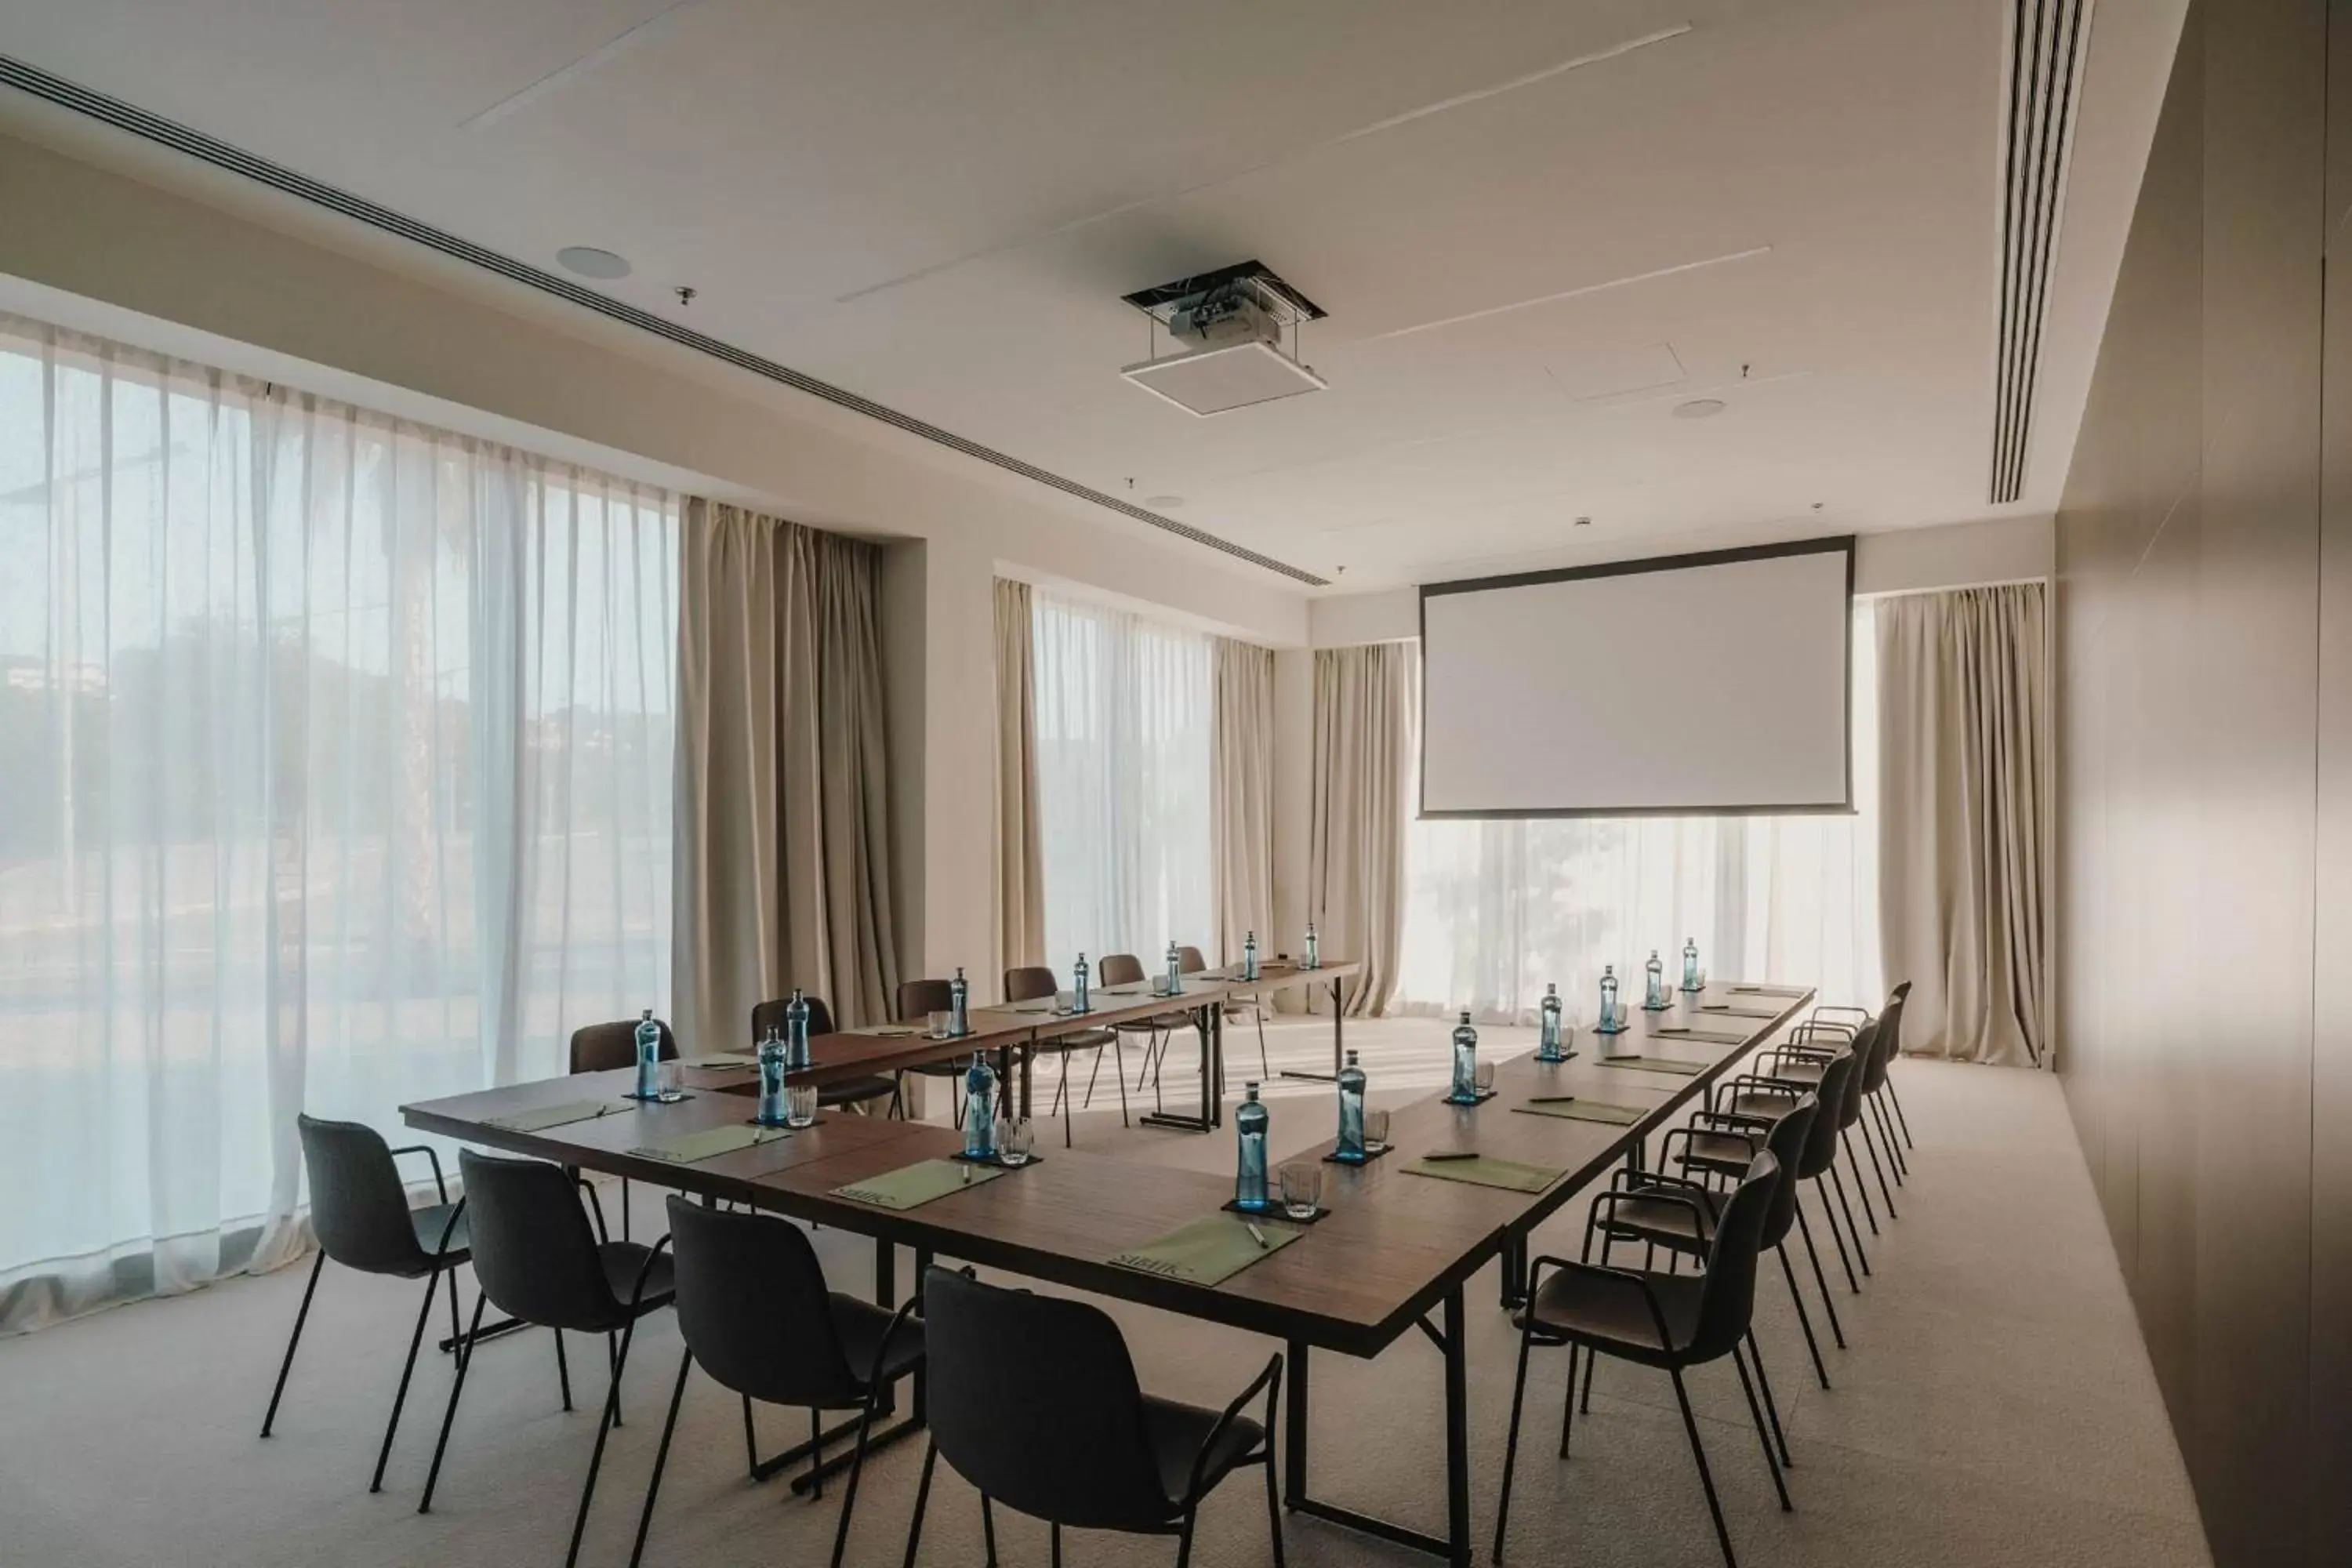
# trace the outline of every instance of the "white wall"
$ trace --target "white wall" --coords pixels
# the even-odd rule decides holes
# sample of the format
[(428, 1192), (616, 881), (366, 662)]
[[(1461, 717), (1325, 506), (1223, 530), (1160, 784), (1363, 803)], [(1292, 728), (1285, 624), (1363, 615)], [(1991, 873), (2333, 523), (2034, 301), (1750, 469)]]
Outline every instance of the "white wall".
[(1306, 642), (1306, 598), (1268, 574), (739, 370), (139, 143), (10, 100), (0, 132), (0, 306), (664, 484), (759, 506), (811, 524), (913, 547), (890, 549), (885, 583), (898, 887), (908, 973), (940, 973), (956, 963), (992, 980), (993, 714), (992, 578), (1000, 568), (1031, 571), (1172, 609), (1190, 620), (1276, 647)]

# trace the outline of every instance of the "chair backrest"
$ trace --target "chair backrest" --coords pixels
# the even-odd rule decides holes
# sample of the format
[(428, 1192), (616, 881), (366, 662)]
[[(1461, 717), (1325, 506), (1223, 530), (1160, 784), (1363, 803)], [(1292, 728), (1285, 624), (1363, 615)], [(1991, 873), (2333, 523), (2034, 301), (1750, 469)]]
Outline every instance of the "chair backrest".
[(1868, 1048), (1863, 1052), (1859, 1094), (1864, 1097), (1876, 1092), (1885, 1086), (1896, 1031), (1899, 1027), (1901, 1003), (1894, 1002), (1875, 1019), (1865, 1025), (1858, 1036), (1868, 1036)]
[(473, 1261), (480, 1290), (502, 1312), (530, 1323), (583, 1331), (603, 1331), (625, 1325), (626, 1314), (609, 1284), (572, 1177), (559, 1166), (543, 1162), (487, 1155), (461, 1149), (460, 1155)]
[(1759, 1152), (1720, 1210), (1704, 1276), (1695, 1335), (1686, 1353), (1691, 1361), (1711, 1360), (1729, 1352), (1748, 1330), (1752, 1311), (1756, 1274), (1765, 1220), (1777, 1191), (1783, 1184), (1779, 1160), (1769, 1149)]
[(1885, 1055), (1888, 1060), (1902, 1051), (1902, 1022), (1912, 984), (1906, 981), (1894, 988), (1879, 1016), (1882, 1034), (1885, 1036)]
[(1181, 973), (1197, 973), (1204, 972), (1208, 966), (1205, 957), (1202, 950), (1195, 946), (1184, 945), (1179, 947), (1179, 970)]
[(1853, 1064), (1842, 1098), (1837, 1100), (1823, 1099), (1824, 1105), (1834, 1110), (1836, 1121), (1841, 1130), (1849, 1129), (1858, 1121), (1862, 1114), (1867, 1075), (1875, 1054), (1879, 1030), (1877, 1019), (1871, 1019), (1859, 1026), (1848, 1048)]
[[(570, 1072), (575, 1074), (630, 1068), (635, 1065), (635, 1032), (640, 1020), (629, 1019), (586, 1026), (574, 1031), (570, 1041)], [(656, 1020), (660, 1029), (659, 1059), (675, 1060), (679, 1053), (674, 1035), (667, 1021)]]
[(1127, 953), (1113, 953), (1101, 956), (1097, 967), (1097, 974), (1101, 984), (1107, 986), (1134, 984), (1144, 980), (1145, 973), (1139, 960), (1135, 955)]
[(1792, 1226), (1799, 1197), (1797, 1173), (1820, 1110), (1816, 1094), (1807, 1093), (1777, 1119), (1766, 1137), (1765, 1147), (1778, 1160), (1781, 1173), (1765, 1217), (1760, 1244), (1767, 1248), (1779, 1245)]
[(710, 1208), (674, 1194), (667, 1201), (675, 1268), (675, 1304), (684, 1342), (707, 1373), (731, 1391), (778, 1405), (838, 1409), (856, 1405), (864, 1398), (869, 1368), (852, 1368), (838, 1338), (823, 1269), (805, 1234), (780, 1217)]
[(371, 1273), (414, 1274), (430, 1267), (430, 1261), (419, 1246), (404, 1185), (385, 1140), (371, 1128), (357, 1122), (320, 1120), (302, 1113), (297, 1120), (309, 1180), (312, 1225), (325, 1255), (345, 1267)]
[(1848, 1096), (1859, 1061), (1851, 1047), (1842, 1050), (1824, 1066), (1815, 1094), (1818, 1110), (1809, 1128), (1796, 1170), (1799, 1180), (1813, 1178), (1827, 1171), (1835, 1161), (1839, 1146), (1840, 1120), (1829, 1108), (1841, 1107)]
[(1054, 997), (1058, 992), (1058, 983), (1052, 969), (1045, 966), (1024, 966), (1006, 970), (1003, 974), (1003, 994), (1008, 1004)]
[[(767, 1000), (756, 1004), (751, 1013), (751, 1037), (754, 1042), (764, 1039), (771, 1026), (780, 1032), (785, 1031), (790, 997)], [(812, 1037), (835, 1033), (835, 1026), (824, 999), (808, 994), (804, 999), (809, 1006), (809, 1032)]]
[(1136, 1530), (1169, 1522), (1182, 1500), (1167, 1497), (1145, 1426), (1141, 1394), (1124, 1340), (1110, 1317), (1088, 1303), (997, 1287), (935, 1268), (925, 1279), (924, 1301), (929, 1425), (941, 1456), (980, 1491), (1031, 1517), (1076, 1527)]
[(902, 1023), (925, 1021), (932, 1012), (950, 1012), (952, 1007), (952, 982), (943, 979), (919, 979), (901, 982), (898, 988), (895, 1011), (896, 1020)]

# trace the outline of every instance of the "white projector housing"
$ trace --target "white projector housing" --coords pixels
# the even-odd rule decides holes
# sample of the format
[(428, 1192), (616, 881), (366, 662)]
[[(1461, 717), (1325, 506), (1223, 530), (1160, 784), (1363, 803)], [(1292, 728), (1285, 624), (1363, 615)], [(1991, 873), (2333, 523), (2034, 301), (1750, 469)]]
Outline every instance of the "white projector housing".
[(1267, 341), (1254, 338), (1124, 366), (1119, 374), (1141, 388), (1197, 416), (1206, 416), (1328, 387), (1328, 382)]

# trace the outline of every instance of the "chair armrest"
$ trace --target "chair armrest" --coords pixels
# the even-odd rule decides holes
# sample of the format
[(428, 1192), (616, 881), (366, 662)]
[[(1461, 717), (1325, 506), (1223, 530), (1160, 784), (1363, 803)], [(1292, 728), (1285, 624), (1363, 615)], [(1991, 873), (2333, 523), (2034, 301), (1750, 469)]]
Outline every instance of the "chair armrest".
[(1810, 1084), (1801, 1090), (1789, 1080), (1752, 1073), (1740, 1075), (1717, 1083), (1715, 1101), (1709, 1105), (1709, 1114), (1732, 1114), (1719, 1111), (1717, 1108), (1727, 1097), (1735, 1097), (1738, 1091), (1747, 1090), (1785, 1096), (1792, 1100), (1811, 1089)]
[(1750, 1132), (1769, 1133), (1774, 1123), (1772, 1119), (1739, 1113), (1703, 1110), (1693, 1112), (1692, 1124), (1703, 1121), (1710, 1124), (1709, 1131), (1737, 1134)]
[[(1712, 1220), (1696, 1199), (1671, 1192), (1640, 1193), (1612, 1190), (1596, 1194), (1589, 1211), (1587, 1231), (1587, 1245), (1597, 1230), (1614, 1224), (1613, 1212), (1617, 1204), (1636, 1199), (1675, 1205), (1688, 1210), (1694, 1217), (1694, 1235), (1705, 1235)], [(1605, 1218), (1601, 1212), (1605, 1204), (1612, 1213)], [(1696, 1183), (1687, 1183), (1695, 1190), (1705, 1190)]]
[(1852, 1016), (1863, 1022), (1868, 1022), (1874, 1016), (1868, 1008), (1847, 1005), (1817, 1005), (1809, 1017), (1814, 1020), (1840, 1016)]
[(882, 1384), (882, 1369), (887, 1363), (889, 1352), (895, 1340), (908, 1319), (919, 1312), (921, 1302), (919, 1291), (908, 1299), (896, 1312), (877, 1346), (873, 1363), (866, 1373), (867, 1394), (870, 1408), (877, 1401)]
[(1543, 1255), (1532, 1260), (1528, 1275), (1528, 1307), (1524, 1321), (1530, 1333), (1536, 1327), (1533, 1304), (1539, 1286), (1541, 1270), (1548, 1266), (1558, 1271), (1580, 1274), (1599, 1280), (1608, 1280), (1639, 1291), (1649, 1309), (1662, 1345), (1672, 1348), (1674, 1343), (1660, 1300), (1647, 1279), (1635, 1271)]
[(436, 1257), (446, 1253), (456, 1228), (466, 1209), (466, 1201), (462, 1195), (446, 1218), (436, 1248)]
[(419, 1144), (392, 1149), (390, 1152), (394, 1157), (420, 1153), (425, 1155), (431, 1163), (440, 1202), (445, 1205), (449, 1201), (442, 1166), (436, 1152), (429, 1146)]
[(1204, 1478), (1202, 1467), (1223, 1436), (1239, 1417), (1244, 1406), (1261, 1393), (1266, 1395), (1265, 1441), (1271, 1449), (1274, 1438), (1280, 1375), (1284, 1366), (1284, 1357), (1277, 1352), (1253, 1382), (1224, 1408), (1195, 1454), (1184, 1498), (1177, 1500), (1189, 1510), (1200, 1502)]
[[(1621, 1169), (1612, 1175), (1611, 1191), (1623, 1193), (1629, 1196), (1670, 1196), (1657, 1188), (1682, 1188), (1703, 1194), (1712, 1192), (1705, 1184), (1692, 1178), (1666, 1173), (1661, 1170), (1631, 1171)], [(1688, 1129), (1675, 1129), (1672, 1131), (1687, 1132)]]
[(594, 1188), (576, 1168), (572, 1168), (572, 1177), (575, 1184), (588, 1197), (593, 1215), (600, 1242), (609, 1244), (610, 1238), (605, 1218), (602, 1211), (601, 1201)]
[(646, 1258), (641, 1264), (632, 1288), (629, 1308), (632, 1315), (632, 1325), (641, 1303), (646, 1281), (654, 1265), (663, 1252), (671, 1247), (672, 1237), (666, 1233), (648, 1251)]

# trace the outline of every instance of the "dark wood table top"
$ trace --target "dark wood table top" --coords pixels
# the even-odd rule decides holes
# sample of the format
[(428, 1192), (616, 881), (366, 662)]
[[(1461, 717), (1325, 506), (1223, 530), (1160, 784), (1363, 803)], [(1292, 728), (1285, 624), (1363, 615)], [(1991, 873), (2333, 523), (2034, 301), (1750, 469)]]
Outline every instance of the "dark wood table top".
[[(1546, 1067), (1524, 1056), (1498, 1064), (1496, 1098), (1475, 1109), (1450, 1106), (1434, 1095), (1391, 1112), (1391, 1153), (1360, 1167), (1323, 1164), (1326, 1216), (1292, 1245), (1211, 1288), (1115, 1267), (1104, 1259), (1217, 1209), (1232, 1196), (1231, 1176), (1183, 1171), (1107, 1152), (1048, 1149), (1029, 1167), (907, 1211), (890, 1211), (833, 1196), (833, 1189), (961, 1148), (960, 1133), (936, 1126), (828, 1111), (814, 1128), (782, 1140), (684, 1166), (628, 1152), (656, 1139), (744, 1121), (749, 1110), (740, 1094), (713, 1091), (530, 1133), (488, 1128), (487, 1120), (525, 1110), (625, 1092), (634, 1076), (626, 1069), (515, 1085), (404, 1107), (411, 1127), (701, 1195), (725, 1198), (955, 1258), (1357, 1355), (1376, 1354), (1493, 1256), (1510, 1234), (1524, 1234), (1620, 1162), (1636, 1139), (1655, 1135), (1714, 1080), (1797, 1016), (1812, 995), (1741, 999), (1777, 1008), (1771, 1020), (1702, 1015), (1685, 998), (1667, 1015), (1636, 1014), (1621, 1042), (1627, 1049), (1709, 1063), (1705, 1073), (1683, 1078), (1599, 1064), (1599, 1037), (1580, 1031), (1570, 1063)], [(1538, 1194), (1411, 1175), (1404, 1167), (1431, 1150), (1475, 1148), (1485, 1154), (1562, 1169), (1563, 1176)], [(1644, 1110), (1637, 1125), (1620, 1126), (1521, 1113), (1509, 1108), (1535, 1093), (1570, 1093)], [(1737, 1047), (1651, 1036), (1652, 1027), (1680, 1023), (1743, 1036)], [(1299, 1158), (1328, 1151), (1328, 1140)]]

